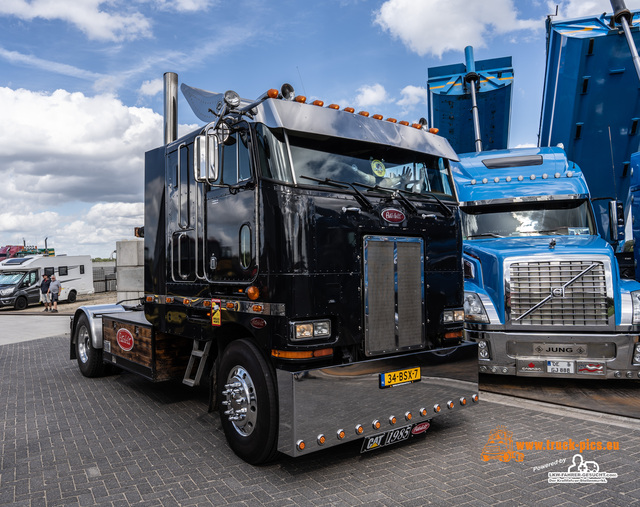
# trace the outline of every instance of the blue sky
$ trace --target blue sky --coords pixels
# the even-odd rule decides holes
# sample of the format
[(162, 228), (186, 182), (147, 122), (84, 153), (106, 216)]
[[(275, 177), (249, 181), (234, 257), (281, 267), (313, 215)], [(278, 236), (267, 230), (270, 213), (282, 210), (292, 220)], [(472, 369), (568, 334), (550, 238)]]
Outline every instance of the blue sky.
[[(325, 0), (321, 2), (288, 0), (48, 0), (1, 0), (0, 5), (0, 178), (0, 244), (44, 244), (44, 238), (61, 253), (109, 257), (119, 239), (133, 239), (133, 228), (142, 224), (144, 152), (162, 143), (162, 73), (177, 72), (181, 83), (216, 92), (233, 89), (246, 98), (255, 98), (268, 89), (289, 81), (301, 95), (411, 121), (426, 115), (426, 84), (428, 67), (464, 62), (464, 46), (473, 45), (476, 60), (512, 55), (515, 74), (510, 146), (535, 145), (537, 141), (545, 58), (545, 17), (559, 7), (559, 18), (574, 18), (611, 11), (610, 0), (445, 0)], [(200, 124), (180, 94), (178, 119), (184, 133)], [(640, 9), (640, 0), (625, 0), (628, 9)]]

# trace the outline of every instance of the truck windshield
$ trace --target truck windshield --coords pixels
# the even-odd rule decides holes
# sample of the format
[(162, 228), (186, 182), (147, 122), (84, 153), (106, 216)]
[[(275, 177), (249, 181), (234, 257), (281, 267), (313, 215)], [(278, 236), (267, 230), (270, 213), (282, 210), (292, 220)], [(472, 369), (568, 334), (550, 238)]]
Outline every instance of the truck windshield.
[(582, 199), (575, 201), (547, 201), (543, 202), (469, 207), (461, 208), (463, 219), (463, 233), (464, 239), (472, 239), (492, 237), (513, 237), (559, 235), (596, 235), (593, 218), (588, 203)]
[(440, 197), (453, 198), (453, 189), (448, 160), (418, 152), (371, 143), (338, 138), (320, 138), (288, 134), (259, 125), (257, 130), (263, 176), (285, 182), (309, 185), (331, 185), (331, 183), (354, 184), (376, 185), (393, 190), (400, 190), (421, 195), (436, 194)]
[(0, 285), (14, 285), (18, 284), (24, 275), (24, 272), (0, 272)]

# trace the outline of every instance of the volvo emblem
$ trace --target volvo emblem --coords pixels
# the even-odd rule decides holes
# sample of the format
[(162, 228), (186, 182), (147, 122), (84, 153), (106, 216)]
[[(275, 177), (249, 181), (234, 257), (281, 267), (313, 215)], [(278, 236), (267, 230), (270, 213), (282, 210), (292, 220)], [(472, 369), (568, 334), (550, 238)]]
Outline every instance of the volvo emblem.
[(564, 297), (564, 287), (559, 287), (561, 288), (553, 288), (551, 291), (551, 293), (553, 297)]
[(395, 224), (404, 222), (406, 218), (405, 214), (401, 211), (397, 209), (393, 208), (385, 208), (381, 213), (382, 218), (386, 221), (390, 223), (394, 223)]

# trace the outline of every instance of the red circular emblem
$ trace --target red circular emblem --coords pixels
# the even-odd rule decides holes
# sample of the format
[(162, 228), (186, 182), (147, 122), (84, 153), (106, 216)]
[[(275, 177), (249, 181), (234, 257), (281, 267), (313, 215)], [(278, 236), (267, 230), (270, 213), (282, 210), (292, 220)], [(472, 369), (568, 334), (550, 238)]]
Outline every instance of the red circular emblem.
[(250, 320), (251, 326), (257, 329), (261, 329), (265, 327), (267, 323), (264, 319), (259, 317), (255, 317)]
[(401, 211), (397, 209), (393, 208), (387, 208), (382, 211), (381, 215), (384, 220), (390, 223), (402, 223), (406, 218), (405, 214)]
[(411, 431), (412, 434), (417, 435), (422, 433), (426, 431), (430, 426), (430, 422), (422, 422), (424, 423), (420, 423), (413, 427)]
[(129, 351), (133, 349), (134, 341), (133, 336), (130, 331), (124, 328), (118, 330), (116, 337), (116, 340), (121, 349), (125, 351)]

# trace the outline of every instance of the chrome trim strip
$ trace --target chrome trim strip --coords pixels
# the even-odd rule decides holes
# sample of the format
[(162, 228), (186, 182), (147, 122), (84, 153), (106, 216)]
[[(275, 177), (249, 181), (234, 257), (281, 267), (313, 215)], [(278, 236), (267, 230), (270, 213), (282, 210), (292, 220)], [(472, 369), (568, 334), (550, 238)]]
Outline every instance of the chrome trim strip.
[(551, 195), (529, 196), (520, 196), (504, 198), (460, 202), (460, 207), (468, 206), (468, 207), (488, 205), (492, 205), (514, 203), (539, 202), (554, 201), (579, 200), (588, 199), (588, 195), (584, 194), (569, 194), (565, 195)]
[(492, 301), (486, 294), (480, 293), (476, 293), (484, 307), (486, 312), (489, 319), (489, 324), (499, 324), (500, 320), (495, 307)]
[(621, 317), (620, 324), (621, 326), (628, 325), (633, 325), (633, 303), (631, 293), (621, 293)]

